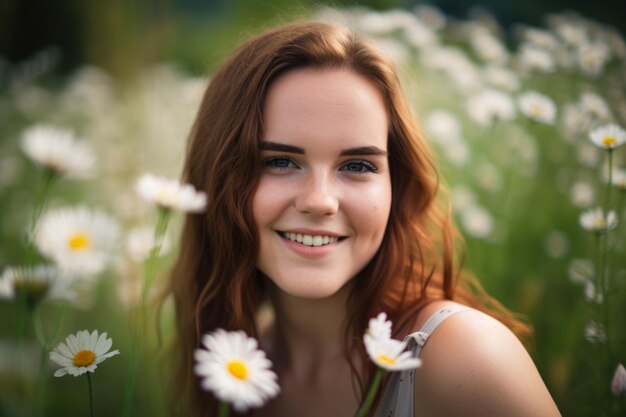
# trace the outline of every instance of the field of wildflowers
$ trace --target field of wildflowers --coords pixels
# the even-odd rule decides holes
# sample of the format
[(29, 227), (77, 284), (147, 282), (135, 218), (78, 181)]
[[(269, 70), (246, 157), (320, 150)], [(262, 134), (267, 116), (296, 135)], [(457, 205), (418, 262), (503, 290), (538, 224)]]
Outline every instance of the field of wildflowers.
[[(436, 154), (458, 224), (468, 244), (465, 264), (501, 302), (528, 317), (535, 329), (534, 344), (528, 348), (564, 416), (626, 416), (626, 253), (626, 43), (618, 30), (571, 12), (546, 16), (544, 27), (518, 25), (505, 30), (492, 15), (483, 12), (465, 20), (454, 19), (427, 5), (411, 10), (324, 9), (314, 12), (317, 18), (343, 23), (367, 33), (398, 63), (406, 91)], [(146, 67), (132, 83), (123, 83), (100, 68), (86, 65), (64, 78), (56, 74), (57, 51), (44, 50), (26, 62), (0, 64), (0, 318), (0, 416), (63, 415), (135, 415), (165, 416), (170, 361), (166, 347), (173, 330), (171, 307), (167, 301), (159, 317), (150, 302), (167, 275), (176, 247), (182, 211), (202, 211), (205, 196), (171, 179), (180, 176), (186, 137), (210, 74), (194, 77), (170, 62)], [(158, 317), (161, 341), (155, 332)]]

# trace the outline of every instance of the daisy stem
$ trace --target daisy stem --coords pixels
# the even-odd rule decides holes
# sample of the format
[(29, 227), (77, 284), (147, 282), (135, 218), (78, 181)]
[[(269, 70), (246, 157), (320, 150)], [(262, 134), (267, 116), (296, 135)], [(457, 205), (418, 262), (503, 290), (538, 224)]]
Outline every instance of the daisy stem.
[[(130, 375), (127, 379), (125, 390), (124, 403), (122, 414), (124, 416), (131, 416), (132, 402), (136, 387), (136, 378), (139, 366), (139, 355), (143, 345), (146, 334), (147, 336), (148, 299), (153, 282), (155, 278), (155, 263), (161, 248), (162, 243), (169, 222), (170, 210), (160, 208), (154, 234), (154, 245), (148, 257), (144, 263), (144, 277), (142, 289), (140, 310), (137, 312), (139, 316), (136, 324), (136, 328), (131, 328), (131, 337), (134, 337), (134, 342), (132, 347), (131, 360)], [(143, 332), (140, 336), (139, 332)]]
[(60, 310), (59, 314), (58, 314), (53, 328), (52, 335), (49, 340), (51, 341), (55, 341), (57, 339), (62, 326), (65, 319), (66, 312), (67, 312), (68, 305), (67, 303), (63, 303), (60, 308)]
[(33, 325), (37, 339), (45, 352), (48, 348), (48, 342), (42, 322), (40, 311), (40, 306), (36, 306), (33, 311)]
[(40, 187), (35, 200), (31, 220), (30, 229), (28, 233), (27, 239), (26, 260), (25, 264), (30, 265), (33, 260), (34, 254), (34, 239), (38, 221), (45, 206), (46, 197), (52, 183), (56, 177), (56, 175), (53, 171), (46, 170), (44, 173), (44, 179), (43, 183)]
[(94, 408), (93, 395), (93, 391), (91, 378), (91, 374), (92, 373), (88, 372), (86, 373), (87, 377), (89, 392), (90, 412), (90, 417), (94, 417)]
[(131, 355), (130, 376), (126, 380), (124, 400), (122, 413), (121, 415), (126, 417), (131, 415), (132, 407), (132, 401), (134, 396), (136, 376), (138, 371), (139, 361), (139, 354), (141, 339), (136, 330), (135, 335), (135, 342), (132, 347)]
[(613, 149), (609, 149), (607, 154), (608, 164), (608, 180), (606, 196), (605, 207), (605, 215), (608, 221), (608, 212), (610, 209), (610, 200), (612, 185), (612, 175), (613, 167), (612, 169), (613, 161)]
[(229, 404), (226, 402), (219, 402), (218, 407), (218, 417), (227, 417), (229, 414)]
[(18, 326), (18, 339), (21, 340), (25, 338), (27, 330), (29, 327), (33, 319), (33, 312), (31, 307), (28, 302), (26, 294), (20, 292), (17, 296), (17, 305), (19, 313)]
[(616, 212), (618, 219), (617, 230), (616, 234), (619, 236), (624, 236), (624, 234), (620, 231), (624, 229), (623, 213), (624, 209), (624, 202), (626, 195), (626, 189), (621, 189), (618, 193), (616, 208)]
[(605, 218), (606, 230), (601, 237), (601, 269), (602, 273), (599, 277), (602, 302), (601, 306), (603, 315), (604, 327), (606, 338), (606, 368), (607, 375), (611, 376), (612, 357), (610, 343), (610, 315), (608, 293), (609, 281), (609, 277), (607, 276), (608, 250), (609, 216), (611, 199), (613, 162), (613, 149), (609, 149), (607, 154), (608, 172), (608, 180), (604, 213)]
[[(145, 274), (142, 292), (142, 318), (147, 317), (147, 311), (148, 297), (156, 275), (155, 266), (156, 260), (160, 252), (162, 244), (168, 225), (171, 212), (169, 209), (159, 208), (158, 217), (154, 233), (154, 245), (145, 263), (144, 274)], [(143, 322), (142, 326), (146, 324)]]
[(377, 392), (381, 381), (385, 371), (378, 367), (375, 373), (371, 384), (367, 394), (363, 403), (357, 413), (357, 417), (365, 417), (368, 413), (372, 405)]
[(37, 391), (37, 401), (36, 405), (37, 415), (44, 416), (45, 414), (47, 399), (47, 389), (46, 378), (48, 367), (48, 347), (45, 343), (42, 346), (40, 358), (38, 376), (36, 389)]

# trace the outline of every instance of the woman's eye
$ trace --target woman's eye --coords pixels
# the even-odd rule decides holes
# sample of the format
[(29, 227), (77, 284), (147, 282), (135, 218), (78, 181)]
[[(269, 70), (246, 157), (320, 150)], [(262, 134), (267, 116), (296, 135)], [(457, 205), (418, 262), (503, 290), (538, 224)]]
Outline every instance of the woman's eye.
[(350, 161), (342, 166), (342, 170), (349, 172), (358, 173), (376, 172), (377, 168), (372, 164), (367, 161), (358, 160), (360, 161)]
[(289, 158), (283, 157), (273, 157), (265, 160), (264, 165), (269, 168), (272, 168), (280, 170), (291, 168), (297, 166)]

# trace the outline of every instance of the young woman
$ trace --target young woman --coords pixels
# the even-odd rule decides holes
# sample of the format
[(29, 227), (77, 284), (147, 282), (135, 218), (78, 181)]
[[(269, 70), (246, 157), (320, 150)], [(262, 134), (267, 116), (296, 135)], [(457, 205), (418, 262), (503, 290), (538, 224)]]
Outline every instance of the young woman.
[(558, 411), (527, 352), (514, 334), (527, 335), (529, 331), (456, 266), (454, 248), (455, 234), (449, 212), (439, 199), (438, 174), (402, 92), (394, 67), (362, 37), (326, 24), (313, 22), (282, 26), (247, 41), (220, 67), (207, 89), (190, 138), (184, 173), (185, 180), (209, 194), (208, 212), (186, 217), (180, 255), (172, 274), (171, 288), (176, 300), (182, 366), (180, 380), (192, 394), (194, 407), (200, 415), (215, 415), (216, 405), (210, 394), (201, 392), (193, 372), (193, 350), (198, 348), (201, 335), (216, 329), (241, 330), (257, 338), (272, 361), (282, 392), (262, 409), (251, 412), (256, 416), (354, 416), (375, 372), (361, 341), (369, 319), (384, 311), (392, 322), (396, 340), (412, 334), (410, 346), (421, 358), (424, 365), (413, 372), (387, 377), (371, 415), (380, 416), (559, 416)]

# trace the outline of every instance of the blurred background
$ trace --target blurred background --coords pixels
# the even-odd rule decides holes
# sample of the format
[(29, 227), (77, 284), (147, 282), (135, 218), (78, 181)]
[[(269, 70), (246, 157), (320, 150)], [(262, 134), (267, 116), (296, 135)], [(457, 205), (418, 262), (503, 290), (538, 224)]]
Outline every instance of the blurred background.
[[(519, 0), (469, 2), (458, 0), (429, 1), (363, 1), (241, 0), (67, 1), (0, 0), (0, 268), (18, 264), (26, 252), (25, 233), (43, 175), (21, 150), (20, 141), (27, 128), (42, 124), (66, 127), (96, 150), (96, 171), (87, 181), (59, 180), (50, 191), (47, 206), (86, 204), (103, 208), (117, 218), (125, 233), (112, 264), (80, 290), (80, 300), (68, 309), (59, 338), (83, 328), (107, 330), (122, 353), (132, 351), (132, 338), (128, 333), (126, 314), (137, 302), (142, 263), (130, 255), (129, 236), (134, 227), (154, 224), (156, 213), (136, 196), (132, 183), (143, 171), (177, 178), (181, 171), (186, 137), (212, 71), (243, 40), (265, 28), (296, 19), (314, 17), (349, 24), (368, 34), (397, 62), (408, 95), (437, 156), (458, 224), (468, 244), (465, 265), (480, 278), (486, 289), (513, 310), (526, 316), (536, 329), (530, 352), (564, 416), (626, 415), (625, 399), (611, 393), (611, 379), (617, 364), (626, 362), (626, 298), (625, 223), (603, 236), (580, 225), (580, 214), (597, 206), (613, 209), (624, 220), (625, 186), (607, 184), (607, 152), (591, 144), (588, 133), (609, 123), (626, 126), (626, 14), (617, 11), (613, 2)], [(15, 323), (20, 317), (11, 300), (0, 300), (0, 363), (0, 416), (33, 416), (32, 397), (43, 403), (37, 410), (43, 415), (84, 415), (87, 406), (84, 381), (52, 378), (53, 366), (40, 362), (41, 353), (33, 339), (33, 366), (16, 369), (11, 354), (16, 350)], [(96, 404), (100, 415), (119, 415), (129, 359), (122, 354), (103, 365), (96, 376)], [(134, 415), (167, 415), (159, 401), (167, 387), (146, 370), (137, 392)], [(168, 232), (173, 248), (158, 261), (159, 279), (164, 280), (174, 256), (181, 218), (174, 216)], [(613, 151), (612, 168), (626, 168), (625, 147)], [(41, 317), (56, 317), (63, 307), (53, 303), (41, 305)], [(606, 291), (599, 295), (595, 273), (602, 264), (607, 277)], [(542, 95), (533, 113), (522, 102), (529, 91)], [(164, 309), (165, 336), (171, 335), (170, 310)], [(42, 378), (49, 386), (45, 395), (38, 388)], [(37, 377), (37, 367), (46, 368), (47, 376)], [(148, 356), (160, 366), (163, 355)]]
[(268, 26), (279, 20), (297, 16), (324, 5), (339, 7), (362, 6), (377, 10), (400, 8), (409, 10), (419, 4), (433, 4), (450, 16), (465, 18), (478, 9), (483, 8), (493, 13), (501, 24), (508, 26), (517, 23), (542, 24), (547, 14), (571, 10), (622, 30), (626, 29), (626, 16), (617, 12), (614, 1), (556, 0), (513, 0), (509, 1), (487, 0), (472, 2), (461, 0), (445, 0), (426, 2), (415, 0), (371, 0), (359, 1), (339, 0), (331, 2), (299, 0), (273, 0), (269, 1), (241, 0), (149, 0), (135, 1), (113, 0), (105, 2), (68, 0), (58, 0), (47, 2), (36, 0), (1, 0), (0, 9), (0, 55), (10, 62), (22, 61), (49, 47), (58, 47), (60, 69), (67, 71), (86, 62), (96, 65), (119, 77), (127, 77), (147, 64), (164, 60), (174, 60), (194, 71), (202, 71), (211, 67), (256, 28)]

